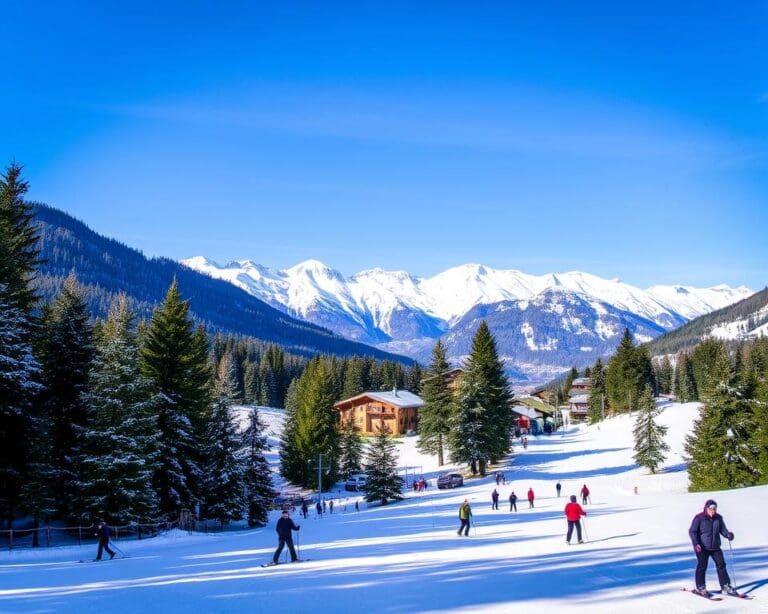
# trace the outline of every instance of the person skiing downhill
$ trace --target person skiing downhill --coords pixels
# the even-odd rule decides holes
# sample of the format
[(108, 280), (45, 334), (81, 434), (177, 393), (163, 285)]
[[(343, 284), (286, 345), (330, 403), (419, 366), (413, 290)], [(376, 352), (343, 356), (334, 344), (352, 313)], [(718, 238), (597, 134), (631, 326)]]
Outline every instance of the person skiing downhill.
[(472, 513), (470, 505), (466, 498), (459, 509), (459, 518), (461, 523), (457, 534), (461, 535), (463, 530), (464, 536), (468, 536), (469, 532), (470, 522), (472, 517)]
[(561, 487), (562, 489), (560, 482), (557, 482), (556, 487), (557, 497), (559, 498), (561, 494)]
[(98, 547), (97, 552), (96, 561), (100, 561), (102, 558), (102, 554), (105, 549), (108, 554), (111, 561), (115, 556), (115, 552), (110, 548), (109, 543), (111, 533), (111, 529), (106, 522), (98, 519), (97, 524)]
[(583, 544), (582, 534), (582, 530), (580, 518), (587, 515), (583, 508), (578, 504), (576, 495), (570, 495), (570, 502), (566, 504), (564, 512), (567, 520), (568, 529), (567, 530), (566, 542), (569, 546), (574, 527), (576, 528), (578, 543)]
[(288, 510), (284, 510), (276, 524), (276, 529), (279, 539), (279, 543), (273, 557), (273, 564), (277, 566), (282, 549), (287, 545), (291, 556), (291, 562), (296, 562), (298, 559), (294, 546), (292, 536), (292, 531), (298, 531), (301, 527), (295, 524), (290, 517)]
[(498, 492), (495, 488), (492, 493), (492, 510), (498, 510), (499, 494)]
[(718, 578), (723, 592), (732, 595), (738, 595), (737, 591), (731, 586), (721, 545), (720, 536), (724, 537), (730, 541), (734, 540), (734, 535), (727, 527), (723, 517), (717, 513), (717, 502), (709, 498), (705, 504), (703, 511), (694, 516), (689, 530), (689, 534), (697, 560), (697, 564), (695, 572), (695, 592), (706, 597), (711, 596), (706, 587), (706, 573), (710, 556), (715, 562)]
[(529, 503), (529, 509), (534, 508), (534, 501), (535, 497), (534, 492), (532, 488), (529, 488), (527, 495), (527, 496)]
[(514, 491), (512, 491), (509, 497), (510, 507), (510, 512), (514, 510), (516, 513), (517, 511), (516, 502), (518, 497), (517, 496)]

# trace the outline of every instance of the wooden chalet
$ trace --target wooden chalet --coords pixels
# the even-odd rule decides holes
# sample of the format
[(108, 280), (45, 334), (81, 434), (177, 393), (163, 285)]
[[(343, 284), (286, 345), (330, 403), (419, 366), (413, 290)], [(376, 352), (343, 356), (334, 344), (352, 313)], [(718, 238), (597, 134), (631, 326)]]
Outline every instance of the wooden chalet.
[(339, 416), (341, 427), (353, 422), (361, 434), (365, 436), (377, 435), (378, 428), (388, 428), (393, 435), (401, 435), (417, 429), (418, 423), (418, 410), (425, 403), (420, 397), (408, 391), (396, 389), (388, 392), (369, 391), (344, 400), (339, 401), (333, 405), (339, 412)]
[(576, 420), (586, 419), (589, 412), (589, 397), (592, 386), (591, 378), (575, 378), (569, 391), (568, 406), (570, 410), (570, 416)]

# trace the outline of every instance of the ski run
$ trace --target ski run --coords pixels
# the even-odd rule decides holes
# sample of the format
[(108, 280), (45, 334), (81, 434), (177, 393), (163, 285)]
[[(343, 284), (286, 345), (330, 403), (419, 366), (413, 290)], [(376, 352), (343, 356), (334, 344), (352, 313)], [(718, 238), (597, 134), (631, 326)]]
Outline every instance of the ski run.
[[(316, 520), (313, 509), (306, 520), (297, 511), (292, 517), (301, 528), (294, 538), (302, 564), (282, 564), (264, 569), (278, 544), (274, 526), (280, 512), (272, 512), (267, 528), (200, 535), (177, 532), (153, 539), (117, 542), (126, 558), (82, 564), (95, 556), (95, 546), (0, 551), (0, 613), (45, 612), (57, 613), (222, 612), (410, 613), (415, 612), (591, 612), (768, 612), (768, 522), (768, 486), (704, 493), (688, 493), (683, 444), (697, 414), (697, 404), (667, 404), (659, 421), (670, 427), (666, 438), (672, 449), (660, 474), (652, 475), (634, 466), (630, 415), (610, 419), (597, 426), (572, 426), (564, 433), (530, 438), (527, 450), (516, 442), (513, 456), (483, 478), (466, 479), (464, 487), (437, 491), (434, 478), (455, 466), (437, 468), (435, 459), (417, 454), (414, 437), (399, 439), (400, 465), (429, 480), (429, 488), (420, 494), (409, 490), (404, 501), (383, 507), (360, 504), (360, 512), (354, 511), (355, 493), (335, 492), (334, 512)], [(692, 593), (695, 559), (688, 536), (690, 521), (712, 497), (735, 537), (730, 550), (726, 539), (723, 548), (733, 586), (755, 599), (740, 599), (720, 594), (714, 567), (710, 561), (706, 587), (722, 600), (710, 603)], [(584, 544), (566, 546), (564, 504), (587, 483), (592, 501), (586, 505)], [(465, 498), (471, 503), (474, 520), (468, 537), (458, 536), (458, 508)], [(517, 512), (509, 512), (508, 497), (513, 488), (518, 497)], [(491, 510), (492, 489), (500, 490), (499, 510)], [(504, 471), (507, 484), (496, 486), (494, 471)], [(532, 510), (526, 496), (530, 487), (536, 495)], [(554, 484), (562, 482), (562, 494), (558, 499)]]

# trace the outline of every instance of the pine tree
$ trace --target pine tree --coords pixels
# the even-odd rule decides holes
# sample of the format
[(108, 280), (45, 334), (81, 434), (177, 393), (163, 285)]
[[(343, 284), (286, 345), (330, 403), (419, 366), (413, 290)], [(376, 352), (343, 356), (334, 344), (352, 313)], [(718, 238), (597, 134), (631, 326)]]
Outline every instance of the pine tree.
[(356, 427), (353, 422), (349, 421), (344, 426), (341, 431), (340, 442), (340, 471), (342, 476), (346, 477), (361, 470), (364, 456), (363, 442)]
[(677, 354), (674, 375), (674, 393), (678, 402), (685, 403), (698, 399), (695, 387), (690, 359), (687, 353), (681, 352)]
[(88, 428), (81, 433), (82, 453), (79, 462), (79, 480), (83, 495), (83, 511), (119, 524), (135, 523), (156, 518), (158, 510), (157, 494), (152, 487), (152, 478), (157, 468), (159, 430), (155, 422), (155, 408), (159, 400), (152, 392), (150, 382), (139, 373), (139, 352), (134, 330), (134, 315), (129, 308), (126, 296), (122, 293), (116, 300), (98, 337), (96, 354), (90, 376), (91, 388), (88, 397)]
[(595, 363), (591, 371), (591, 387), (588, 399), (589, 407), (590, 422), (594, 424), (604, 418), (606, 401), (605, 377), (606, 375), (605, 368), (600, 358), (598, 358)]
[(407, 373), (405, 386), (407, 390), (415, 394), (420, 395), (421, 391), (421, 382), (424, 376), (421, 368), (418, 363), (414, 363)]
[(389, 430), (385, 427), (377, 427), (377, 434), (370, 443), (365, 467), (368, 475), (365, 498), (369, 502), (380, 501), (383, 506), (392, 501), (398, 501), (404, 499), (401, 493), (402, 485), (402, 480), (397, 474), (398, 457), (395, 444), (389, 436)]
[(299, 379), (295, 392), (295, 407), (291, 407), (286, 413), (286, 425), (284, 435), (284, 445), (281, 451), (281, 474), (294, 483), (306, 487), (317, 487), (316, 461), (319, 455), (323, 456), (322, 464), (326, 471), (327, 483), (334, 483), (338, 478), (339, 447), (336, 411), (333, 406), (334, 400), (334, 385), (331, 371), (326, 362), (319, 357), (315, 357), (310, 362)]
[(344, 377), (344, 386), (342, 396), (345, 399), (353, 397), (366, 391), (363, 361), (357, 357), (352, 357), (348, 362)]
[(43, 390), (39, 399), (41, 423), (50, 425), (52, 439), (50, 447), (57, 515), (62, 518), (73, 518), (81, 501), (79, 484), (75, 460), (82, 455), (80, 433), (87, 425), (88, 414), (87, 397), (89, 389), (89, 378), (95, 354), (91, 327), (82, 289), (71, 275), (65, 282), (62, 291), (55, 299), (50, 309), (46, 310), (40, 347), (40, 356)]
[(626, 328), (615, 354), (608, 363), (606, 374), (606, 392), (611, 408), (616, 411), (626, 409), (631, 412), (635, 407), (646, 385), (650, 385), (653, 390), (654, 386), (653, 371), (648, 351), (644, 346), (635, 347), (631, 333)]
[(231, 354), (225, 354), (217, 380), (212, 409), (205, 433), (204, 448), (204, 461), (201, 484), (202, 488), (201, 497), (206, 517), (226, 522), (243, 518), (245, 489), (244, 468), (240, 452), (241, 442), (231, 411), (232, 400), (234, 393), (235, 367)]
[(646, 385), (645, 389), (638, 403), (638, 412), (633, 430), (634, 440), (635, 460), (638, 465), (649, 469), (651, 473), (655, 474), (658, 468), (664, 461), (666, 457), (664, 453), (669, 450), (669, 446), (664, 440), (668, 427), (657, 424), (656, 420), (659, 414), (650, 386)]
[(247, 361), (244, 370), (244, 390), (245, 402), (248, 404), (258, 404), (260, 401), (260, 385), (258, 365), (253, 361)]
[(202, 371), (199, 342), (196, 342), (188, 312), (188, 303), (182, 300), (175, 279), (161, 306), (155, 309), (149, 326), (144, 335), (140, 353), (141, 372), (152, 382), (153, 388), (161, 397), (157, 412), (157, 422), (160, 430), (159, 451), (159, 467), (153, 478), (153, 484), (159, 496), (160, 511), (164, 514), (177, 514), (182, 508), (193, 509), (198, 500), (197, 490), (200, 478), (197, 430), (196, 425), (202, 422), (201, 398), (208, 402), (209, 391), (200, 379)]
[(464, 373), (460, 380), (458, 394), (456, 400), (458, 408), (452, 415), (449, 445), (454, 462), (467, 462), (474, 473), (478, 471), (484, 476), (487, 462), (500, 459), (510, 450), (513, 425), (509, 404), (512, 397), (496, 348), (495, 341), (487, 325), (483, 320), (473, 339), (472, 348)]
[(38, 235), (31, 205), (23, 199), (29, 185), (21, 176), (21, 166), (12, 162), (0, 176), (0, 526), (12, 520), (19, 503), (20, 490), (25, 482), (25, 465), (29, 463), (35, 441), (39, 436), (36, 429), (42, 426), (32, 411), (32, 399), (39, 391), (39, 366), (31, 351), (36, 325), (32, 313), (37, 301), (32, 284), (39, 261)]
[(715, 339), (708, 338), (697, 345), (694, 349), (691, 356), (692, 369), (699, 400), (706, 403), (717, 395), (719, 386), (727, 385), (731, 377), (731, 372), (727, 349), (724, 343)]
[[(31, 408), (34, 396), (40, 392), (41, 387), (39, 383), (40, 367), (33, 354), (28, 332), (30, 328), (29, 316), (20, 308), (11, 304), (4, 285), (0, 285), (0, 527), (5, 519), (12, 520), (19, 501), (19, 495), (24, 479), (24, 465), (29, 462), (31, 437), (34, 437)], [(38, 429), (43, 425), (35, 424)]]
[(672, 392), (673, 380), (673, 369), (669, 357), (665, 355), (655, 365), (655, 377), (658, 387), (659, 394), (669, 394)]
[(252, 408), (249, 415), (248, 425), (242, 435), (242, 445), (244, 456), (244, 480), (246, 496), (247, 518), (250, 527), (267, 525), (268, 517), (268, 511), (273, 498), (273, 486), (270, 466), (265, 456), (269, 449), (265, 433), (265, 427), (256, 408)]
[(446, 379), (446, 374), (449, 368), (444, 345), (438, 340), (432, 351), (432, 361), (427, 372), (427, 376), (422, 386), (422, 397), (424, 404), (419, 410), (419, 433), (418, 448), (423, 452), (437, 455), (439, 467), (444, 464), (444, 451), (447, 447), (450, 428), (450, 417), (455, 408), (453, 394)]

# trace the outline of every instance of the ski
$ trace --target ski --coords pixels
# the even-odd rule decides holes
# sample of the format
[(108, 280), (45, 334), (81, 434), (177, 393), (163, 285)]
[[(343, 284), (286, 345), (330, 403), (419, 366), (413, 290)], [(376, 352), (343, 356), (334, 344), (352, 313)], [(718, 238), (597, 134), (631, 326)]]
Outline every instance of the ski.
[(724, 595), (737, 598), (748, 600), (750, 600), (754, 598), (754, 596), (745, 594), (746, 593), (738, 593), (740, 592), (733, 593), (723, 592), (721, 591), (720, 595)]
[[(279, 563), (269, 562), (261, 565), (262, 568), (271, 567), (279, 565)], [(311, 560), (313, 559), (298, 559), (298, 560), (285, 563), (283, 563), (284, 565), (293, 563), (297, 563), (306, 562)]]
[(681, 590), (711, 601), (723, 601), (722, 597), (717, 597), (712, 595), (711, 593), (705, 594), (700, 593), (693, 589), (683, 588)]

